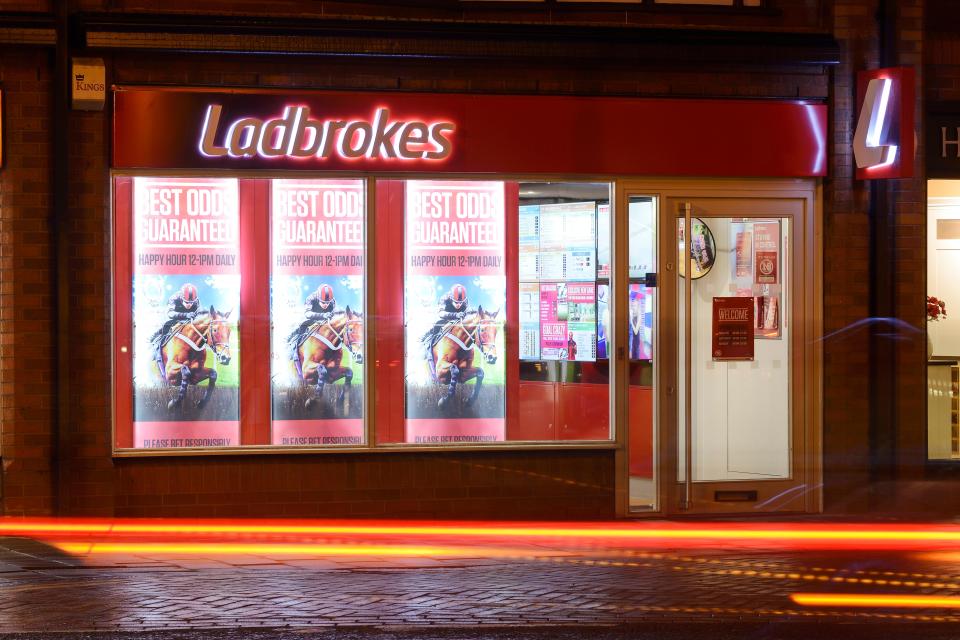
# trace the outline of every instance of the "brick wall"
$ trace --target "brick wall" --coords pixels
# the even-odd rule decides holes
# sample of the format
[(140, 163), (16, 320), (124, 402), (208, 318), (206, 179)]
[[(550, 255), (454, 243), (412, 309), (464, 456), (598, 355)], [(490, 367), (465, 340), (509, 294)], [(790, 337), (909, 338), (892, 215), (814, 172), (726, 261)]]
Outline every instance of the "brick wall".
[(432, 453), (407, 453), (341, 454), (135, 459), (119, 460), (116, 475), (116, 514), (122, 516), (376, 517), (425, 518), (593, 519), (613, 517), (613, 456), (587, 452)]
[[(855, 110), (856, 71), (880, 66), (877, 15), (878, 1), (838, 0), (834, 5), (834, 34), (844, 47), (843, 62), (835, 71), (832, 86), (831, 111), (834, 142), (829, 178), (825, 183), (824, 252), (824, 304), (825, 334), (832, 337), (824, 341), (824, 426), (827, 511), (839, 513), (873, 510), (904, 513), (917, 510), (919, 503), (914, 481), (922, 477), (925, 457), (925, 335), (903, 327), (891, 329), (889, 339), (893, 341), (895, 366), (881, 365), (892, 378), (894, 416), (893, 434), (870, 434), (871, 399), (867, 371), (873, 364), (869, 358), (870, 333), (862, 322), (870, 317), (871, 252), (869, 198), (871, 189), (888, 189), (894, 210), (893, 225), (894, 245), (881, 253), (880, 259), (892, 261), (894, 276), (892, 297), (896, 319), (914, 328), (924, 330), (925, 250), (925, 187), (921, 149), (917, 149), (916, 178), (872, 183), (855, 180), (852, 141), (857, 114)], [(922, 84), (923, 0), (897, 1), (894, 40), (898, 64), (916, 66), (918, 82)], [(894, 449), (892, 474), (885, 476), (870, 457), (887, 437), (892, 438)], [(916, 106), (918, 141), (922, 146), (922, 92), (918, 91)], [(927, 508), (949, 509), (942, 503), (921, 501)]]
[[(924, 476), (926, 456), (926, 421), (927, 386), (926, 375), (927, 349), (925, 334), (926, 324), (926, 183), (923, 160), (925, 152), (923, 129), (924, 98), (922, 90), (918, 90), (914, 107), (917, 114), (916, 172), (914, 178), (895, 181), (892, 187), (896, 202), (896, 236), (895, 273), (896, 317), (920, 332), (901, 331), (897, 345), (896, 358), (897, 406), (896, 463), (898, 474), (897, 503), (891, 508), (902, 513), (924, 511), (935, 509), (942, 513), (955, 513), (960, 500), (944, 501), (935, 491), (922, 501), (917, 500), (913, 489)], [(897, 4), (896, 32), (898, 64), (915, 67), (919, 88), (924, 86), (923, 52), (924, 42), (923, 33), (925, 0), (900, 0)]]
[(832, 77), (830, 113), (833, 146), (829, 161), (829, 177), (824, 184), (823, 250), (824, 258), (824, 335), (837, 337), (823, 342), (824, 376), (824, 476), (826, 509), (833, 511), (862, 510), (868, 498), (863, 489), (869, 485), (869, 449), (864, 445), (869, 439), (869, 335), (867, 330), (848, 331), (869, 317), (870, 254), (868, 228), (868, 195), (863, 183), (855, 181), (852, 148), (856, 98), (855, 71), (876, 66), (875, 3), (861, 0), (836, 0), (833, 10), (833, 33), (842, 46), (841, 62)]
[(51, 83), (49, 52), (0, 49), (0, 86), (4, 93), (4, 137), (5, 166), (0, 173), (0, 357), (0, 425), (2, 429), (3, 507), (7, 514), (32, 514), (49, 512), (53, 505), (52, 447), (54, 378), (52, 356), (53, 315), (52, 290), (52, 260), (49, 223), (51, 201), (50, 164)]
[(690, 11), (675, 7), (631, 6), (627, 3), (599, 5), (590, 0), (581, 4), (535, 1), (503, 3), (448, 0), (383, 1), (377, 2), (316, 0), (308, 3), (297, 0), (273, 0), (267, 4), (259, 0), (204, 0), (196, 3), (185, 0), (76, 0), (76, 10), (93, 12), (102, 11), (141, 13), (185, 13), (231, 15), (264, 15), (300, 18), (398, 18), (431, 21), (550, 23), (559, 24), (640, 24), (644, 25), (761, 28), (789, 26), (797, 30), (813, 30), (821, 28), (830, 3), (826, 0), (773, 0), (775, 11), (734, 11), (705, 7)]

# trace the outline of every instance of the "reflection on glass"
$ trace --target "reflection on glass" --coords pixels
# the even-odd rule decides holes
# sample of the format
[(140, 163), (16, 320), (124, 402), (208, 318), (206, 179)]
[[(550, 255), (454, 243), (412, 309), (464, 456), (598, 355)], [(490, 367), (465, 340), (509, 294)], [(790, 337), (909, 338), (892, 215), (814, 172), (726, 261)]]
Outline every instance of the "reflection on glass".
[(629, 392), (628, 399), (629, 435), (629, 504), (631, 510), (650, 510), (656, 508), (657, 500), (654, 415), (654, 322), (657, 300), (655, 284), (656, 247), (656, 198), (632, 196), (628, 200), (629, 244), (628, 249), (629, 269), (627, 323), (627, 348), (629, 356)]

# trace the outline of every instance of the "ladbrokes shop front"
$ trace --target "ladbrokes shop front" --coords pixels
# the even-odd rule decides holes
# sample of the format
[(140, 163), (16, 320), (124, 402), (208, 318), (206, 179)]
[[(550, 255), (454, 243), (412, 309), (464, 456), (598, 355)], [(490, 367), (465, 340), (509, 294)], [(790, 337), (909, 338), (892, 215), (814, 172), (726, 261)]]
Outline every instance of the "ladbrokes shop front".
[(595, 517), (636, 514), (814, 512), (821, 510), (819, 177), (826, 175), (827, 107), (810, 102), (237, 89), (120, 85), (112, 93), (112, 449), (120, 488), (115, 513), (537, 517)]

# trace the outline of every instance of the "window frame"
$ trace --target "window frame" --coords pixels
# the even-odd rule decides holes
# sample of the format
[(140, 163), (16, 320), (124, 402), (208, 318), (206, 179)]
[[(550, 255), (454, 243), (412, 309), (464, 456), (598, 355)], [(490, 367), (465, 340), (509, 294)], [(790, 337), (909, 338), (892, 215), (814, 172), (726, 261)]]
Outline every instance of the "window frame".
[[(300, 445), (240, 444), (236, 446), (205, 448), (144, 448), (120, 447), (117, 440), (119, 429), (133, 429), (133, 421), (123, 425), (118, 424), (117, 407), (119, 399), (116, 366), (118, 352), (116, 306), (118, 302), (115, 284), (117, 279), (117, 215), (116, 186), (118, 178), (153, 177), (184, 178), (234, 178), (241, 186), (244, 180), (301, 179), (356, 179), (365, 181), (364, 254), (364, 311), (366, 336), (375, 336), (378, 319), (373, 307), (376, 303), (376, 275), (379, 264), (376, 250), (377, 182), (395, 180), (466, 180), (518, 182), (601, 182), (610, 184), (611, 195), (617, 193), (617, 185), (625, 176), (529, 174), (491, 174), (418, 172), (387, 174), (377, 172), (237, 170), (215, 169), (208, 170), (166, 168), (162, 169), (110, 169), (109, 174), (109, 295), (111, 385), (110, 390), (110, 436), (112, 458), (314, 454), (363, 453), (408, 451), (413, 452), (437, 451), (442, 452), (520, 450), (615, 450), (621, 448), (618, 426), (614, 409), (619, 384), (617, 367), (611, 366), (608, 396), (610, 407), (610, 437), (602, 440), (570, 440), (514, 441), (456, 444), (404, 443), (378, 443), (376, 428), (377, 401), (374, 394), (378, 367), (370, 366), (364, 373), (363, 398), (364, 444)], [(610, 286), (620, 286), (616, 274), (615, 238), (618, 225), (615, 198), (611, 197), (610, 225), (611, 267)], [(366, 338), (364, 357), (367, 364), (377, 362), (377, 340)], [(239, 421), (242, 440), (245, 421), (241, 401)], [(264, 386), (266, 399), (272, 403), (268, 379)], [(258, 338), (269, 347), (270, 332)], [(133, 275), (131, 242), (129, 270), (126, 275)], [(616, 349), (615, 331), (611, 329), (612, 349)], [(129, 215), (132, 234), (132, 207)]]

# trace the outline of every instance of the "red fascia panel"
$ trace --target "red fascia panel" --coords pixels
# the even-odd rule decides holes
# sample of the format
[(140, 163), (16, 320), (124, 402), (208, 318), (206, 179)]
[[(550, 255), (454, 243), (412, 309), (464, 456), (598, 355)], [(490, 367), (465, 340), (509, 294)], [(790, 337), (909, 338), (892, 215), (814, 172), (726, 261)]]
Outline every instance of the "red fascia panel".
[[(349, 92), (215, 91), (195, 89), (119, 88), (114, 95), (113, 167), (119, 169), (232, 169), (341, 171), (592, 175), (639, 175), (797, 177), (826, 175), (827, 107), (798, 101), (675, 99)], [(449, 134), (450, 154), (444, 159), (412, 159), (374, 157), (344, 158), (332, 152), (326, 157), (206, 156), (199, 150), (209, 105), (221, 105), (222, 111), (214, 140), (224, 144), (230, 124), (244, 118), (279, 119), (287, 107), (306, 106), (316, 121), (373, 122), (378, 109), (388, 108), (390, 121), (450, 122), (456, 128)]]

